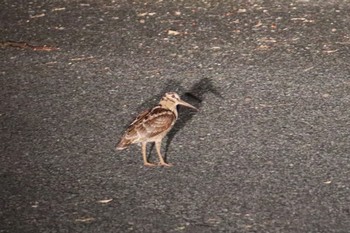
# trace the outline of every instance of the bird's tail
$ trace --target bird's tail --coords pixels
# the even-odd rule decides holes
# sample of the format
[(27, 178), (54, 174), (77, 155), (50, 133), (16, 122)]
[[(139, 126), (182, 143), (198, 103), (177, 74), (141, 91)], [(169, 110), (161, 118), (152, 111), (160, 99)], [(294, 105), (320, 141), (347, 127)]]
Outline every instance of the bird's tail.
[(128, 139), (127, 140), (124, 136), (117, 145), (116, 148), (116, 150), (123, 150), (127, 148), (132, 142), (132, 140)]

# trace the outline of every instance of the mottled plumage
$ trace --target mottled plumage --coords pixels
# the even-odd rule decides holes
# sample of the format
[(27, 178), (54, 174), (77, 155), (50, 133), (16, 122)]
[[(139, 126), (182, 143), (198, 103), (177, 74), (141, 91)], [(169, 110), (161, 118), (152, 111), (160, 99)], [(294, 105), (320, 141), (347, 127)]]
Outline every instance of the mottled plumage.
[(161, 141), (174, 125), (178, 115), (176, 107), (177, 105), (181, 105), (189, 107), (196, 109), (196, 108), (189, 104), (181, 100), (179, 96), (175, 93), (171, 92), (170, 93), (166, 93), (158, 105), (149, 110), (147, 110), (138, 115), (138, 117), (130, 124), (116, 148), (118, 150), (122, 150), (126, 148), (131, 144), (136, 143), (141, 143), (142, 147), (142, 153), (145, 166), (150, 166), (154, 165), (147, 161), (146, 154), (146, 146), (147, 142), (155, 142), (157, 152), (159, 157), (160, 163), (158, 164), (165, 166), (169, 166), (169, 164), (165, 163), (163, 158), (160, 152)]

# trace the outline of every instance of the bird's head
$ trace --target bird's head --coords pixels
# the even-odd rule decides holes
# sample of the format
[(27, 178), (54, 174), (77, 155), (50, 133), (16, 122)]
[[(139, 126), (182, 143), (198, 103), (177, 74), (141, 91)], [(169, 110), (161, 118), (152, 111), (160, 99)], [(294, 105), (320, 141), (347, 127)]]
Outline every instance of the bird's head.
[(181, 99), (177, 93), (173, 92), (169, 92), (165, 94), (165, 95), (160, 102), (161, 105), (170, 109), (176, 108), (177, 105), (180, 105), (198, 110), (197, 108), (186, 102), (182, 100)]

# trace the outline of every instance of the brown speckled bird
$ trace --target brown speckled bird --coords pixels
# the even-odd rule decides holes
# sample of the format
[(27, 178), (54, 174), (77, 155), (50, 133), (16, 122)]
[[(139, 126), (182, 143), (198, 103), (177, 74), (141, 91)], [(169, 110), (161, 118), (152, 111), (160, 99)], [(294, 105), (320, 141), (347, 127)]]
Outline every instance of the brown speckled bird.
[(165, 162), (160, 152), (162, 140), (165, 136), (171, 129), (175, 123), (178, 117), (177, 105), (181, 105), (192, 108), (198, 110), (198, 109), (186, 102), (180, 99), (179, 95), (173, 92), (169, 92), (162, 98), (158, 105), (149, 110), (147, 110), (138, 115), (138, 117), (130, 124), (116, 148), (118, 150), (122, 150), (126, 148), (131, 144), (137, 143), (141, 143), (142, 147), (142, 154), (145, 166), (155, 166), (155, 164), (149, 163), (146, 156), (146, 146), (148, 142), (155, 142), (157, 153), (159, 157), (159, 166), (172, 166)]

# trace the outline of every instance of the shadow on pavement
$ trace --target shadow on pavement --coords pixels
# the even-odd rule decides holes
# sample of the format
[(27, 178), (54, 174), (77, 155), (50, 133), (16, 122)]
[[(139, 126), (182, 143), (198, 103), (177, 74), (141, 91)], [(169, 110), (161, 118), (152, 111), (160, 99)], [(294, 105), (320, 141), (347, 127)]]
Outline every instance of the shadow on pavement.
[(199, 82), (195, 83), (189, 91), (181, 95), (182, 99), (192, 104), (199, 109), (199, 111), (182, 111), (179, 113), (179, 117), (173, 129), (168, 133), (167, 138), (164, 156), (166, 160), (168, 150), (171, 143), (177, 133), (199, 112), (203, 105), (203, 101), (207, 93), (212, 93), (216, 96), (222, 99), (223, 98), (219, 91), (214, 86), (211, 79), (207, 78), (202, 78)]

